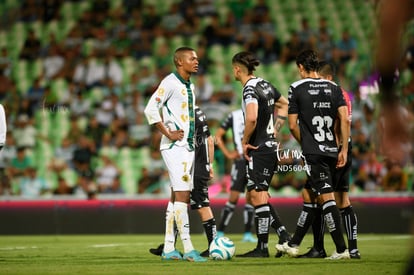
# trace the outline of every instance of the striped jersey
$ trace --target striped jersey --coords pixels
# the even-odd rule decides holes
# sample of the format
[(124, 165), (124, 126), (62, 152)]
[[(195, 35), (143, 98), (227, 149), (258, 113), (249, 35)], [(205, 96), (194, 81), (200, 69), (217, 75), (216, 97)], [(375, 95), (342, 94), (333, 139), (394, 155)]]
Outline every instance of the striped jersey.
[(172, 141), (163, 135), (161, 139), (160, 150), (168, 149), (175, 145), (185, 147), (192, 151), (194, 150), (194, 139), (195, 123), (194, 106), (195, 102), (194, 89), (194, 85), (189, 81), (185, 81), (176, 71), (166, 76), (161, 82), (154, 93), (153, 93), (146, 106), (144, 112), (149, 124), (151, 125), (162, 121), (166, 127), (173, 131), (181, 129), (184, 130), (184, 137), (182, 140)]

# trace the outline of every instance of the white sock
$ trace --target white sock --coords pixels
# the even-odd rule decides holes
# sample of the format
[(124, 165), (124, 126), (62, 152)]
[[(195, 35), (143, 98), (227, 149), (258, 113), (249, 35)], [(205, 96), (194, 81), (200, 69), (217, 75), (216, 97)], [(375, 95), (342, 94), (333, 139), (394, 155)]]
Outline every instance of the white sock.
[(164, 245), (164, 252), (167, 253), (171, 252), (175, 250), (175, 242), (174, 221), (174, 204), (170, 201), (169, 200), (166, 212), (165, 236)]
[(186, 203), (182, 202), (174, 202), (174, 215), (178, 231), (183, 244), (184, 252), (185, 253), (187, 253), (193, 250), (194, 250), (193, 244), (192, 244), (190, 236), (190, 228), (189, 224), (188, 207)]

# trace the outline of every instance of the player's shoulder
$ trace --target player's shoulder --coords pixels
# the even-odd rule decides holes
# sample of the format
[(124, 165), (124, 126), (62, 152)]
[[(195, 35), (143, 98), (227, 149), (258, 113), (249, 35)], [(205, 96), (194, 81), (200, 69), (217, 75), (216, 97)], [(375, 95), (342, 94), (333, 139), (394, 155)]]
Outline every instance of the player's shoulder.
[(263, 79), (259, 77), (252, 77), (254, 78), (250, 78), (245, 84), (245, 87), (256, 87), (259, 82), (263, 81)]
[(340, 87), (334, 82), (329, 80), (318, 78), (306, 78), (299, 80), (292, 83), (290, 87), (297, 88), (303, 85), (308, 85), (306, 86), (315, 85), (331, 85), (336, 87)]
[(172, 73), (171, 73), (167, 75), (160, 81), (163, 82), (174, 82), (179, 81), (179, 79), (176, 74)]

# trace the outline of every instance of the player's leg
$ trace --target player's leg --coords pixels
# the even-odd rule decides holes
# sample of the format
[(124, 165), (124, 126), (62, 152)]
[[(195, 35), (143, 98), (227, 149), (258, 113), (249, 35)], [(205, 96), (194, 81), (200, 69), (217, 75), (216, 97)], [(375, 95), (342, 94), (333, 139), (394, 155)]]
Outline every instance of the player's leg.
[(306, 184), (304, 189), (302, 191), (302, 195), (304, 203), (303, 204), (302, 210), (300, 214), (298, 219), (296, 228), (291, 240), (282, 244), (277, 244), (276, 247), (277, 250), (288, 254), (293, 257), (297, 256), (299, 251), (299, 247), (310, 226), (312, 225), (315, 215), (315, 210), (318, 206), (315, 202), (315, 198), (313, 193), (310, 188), (309, 184)]
[(212, 211), (210, 205), (208, 194), (208, 178), (202, 178), (195, 175), (194, 182), (194, 188), (191, 192), (191, 210), (197, 210), (205, 232), (208, 244), (207, 249), (202, 252), (201, 256), (205, 257), (209, 257), (209, 251), (208, 249), (211, 243), (217, 234), (216, 227), (216, 222)]
[[(150, 252), (156, 255), (159, 253), (163, 256), (163, 259), (174, 260), (179, 260), (182, 258), (180, 253), (175, 249), (175, 245), (177, 233), (176, 235), (177, 231), (174, 220), (174, 202), (175, 198), (173, 190), (171, 191), (171, 197), (168, 203), (166, 212), (165, 229), (165, 235), (164, 244), (160, 245), (157, 249), (150, 249)], [(162, 249), (161, 253), (158, 251)]]
[(209, 249), (210, 245), (213, 240), (217, 235), (216, 228), (216, 223), (211, 209), (210, 206), (206, 206), (208, 207), (203, 207), (197, 210), (200, 216), (202, 223), (206, 236), (208, 244), (208, 245), (207, 249), (202, 252), (200, 256), (207, 257), (209, 256)]
[[(292, 240), (290, 235), (287, 231), (285, 226), (284, 226), (278, 213), (273, 207), (270, 203), (268, 203), (270, 211), (270, 226), (274, 229), (277, 234), (279, 239), (278, 242), (279, 244), (283, 244), (284, 242)], [(281, 257), (282, 253), (277, 252), (275, 256), (276, 257)]]
[(349, 252), (351, 259), (361, 259), (360, 253), (358, 249), (357, 243), (357, 239), (358, 225), (356, 213), (354, 211), (349, 199), (348, 192), (335, 192), (335, 196), (338, 206), (340, 212), (342, 217), (342, 221), (345, 228), (347, 238), (348, 242), (348, 246)]
[[(325, 158), (321, 160), (319, 175), (319, 181), (314, 177), (315, 184), (313, 186), (317, 191), (318, 197), (317, 197), (319, 205), (322, 205), (322, 211), (325, 222), (329, 232), (336, 246), (336, 250), (328, 259), (342, 259), (349, 258), (349, 253), (346, 246), (343, 234), (341, 223), (341, 216), (338, 208), (336, 204), (335, 198), (332, 186), (336, 169), (336, 159), (330, 158)], [(326, 170), (323, 172), (321, 171)]]
[(306, 253), (299, 256), (297, 257), (300, 258), (323, 258), (327, 257), (324, 245), (325, 221), (324, 220), (321, 207), (318, 204), (318, 207), (314, 208), (315, 213), (314, 215), (314, 219), (312, 223), (313, 243), (313, 245), (310, 250)]
[(254, 223), (255, 209), (251, 204), (246, 202), (243, 212), (244, 230), (242, 242), (255, 242), (258, 240), (253, 236), (252, 231), (252, 227)]
[(349, 148), (347, 164), (343, 167), (341, 169), (337, 169), (334, 177), (335, 183), (334, 190), (334, 194), (336, 202), (342, 217), (342, 221), (345, 228), (347, 238), (348, 242), (348, 246), (349, 252), (351, 259), (360, 259), (361, 257), (357, 245), (357, 238), (358, 226), (357, 217), (351, 204), (349, 197), (349, 191), (350, 173), (352, 165), (352, 154), (350, 150), (352, 147), (351, 141), (349, 141)]
[(235, 160), (232, 165), (231, 172), (231, 185), (229, 198), (225, 206), (221, 212), (221, 219), (218, 226), (218, 236), (223, 236), (226, 229), (231, 220), (235, 210), (241, 192), (244, 192), (245, 188), (246, 176), (245, 177), (246, 171), (246, 161), (243, 159), (239, 160)]
[[(324, 248), (324, 240), (325, 226), (325, 222), (322, 213), (322, 209), (320, 205), (316, 205), (316, 207), (312, 207), (309, 211), (312, 211), (313, 221), (311, 225), (312, 229), (313, 239), (313, 245), (309, 251), (304, 254), (297, 256), (300, 258), (326, 258), (326, 252)], [(305, 185), (310, 189), (310, 184), (308, 183)], [(311, 199), (314, 201), (316, 199)]]
[[(247, 242), (253, 242), (253, 243), (257, 242), (257, 239), (253, 236), (252, 231), (252, 227), (254, 223), (255, 211), (255, 209), (251, 202), (251, 200), (250, 193), (246, 193), (246, 203), (244, 207), (243, 215), (244, 225), (244, 232), (242, 241)], [(239, 166), (239, 179), (237, 184), (238, 190), (241, 190), (240, 193), (245, 192), (247, 183), (246, 170), (247, 163), (243, 160)]]
[(269, 185), (273, 176), (273, 172), (275, 169), (275, 165), (277, 160), (273, 150), (270, 150), (266, 147), (255, 150), (250, 153), (251, 159), (248, 166), (247, 177), (247, 187), (250, 197), (251, 203), (255, 208), (255, 224), (257, 240), (257, 245), (255, 249), (239, 256), (244, 257), (269, 257), (268, 246), (269, 232), (271, 212), (268, 201), (269, 197), (268, 192)]
[(323, 216), (329, 232), (335, 244), (336, 250), (330, 258), (335, 259), (345, 258), (349, 258), (349, 254), (346, 247), (341, 226), (341, 217), (334, 198), (333, 193), (326, 193), (319, 196), (318, 200), (322, 205), (322, 210)]
[(240, 257), (269, 257), (268, 246), (269, 233), (270, 213), (270, 209), (269, 205), (267, 201), (267, 196), (266, 191), (261, 191), (251, 190), (249, 192), (252, 199), (252, 203), (255, 208), (255, 222), (257, 241), (257, 245), (255, 249), (244, 254), (238, 255)]
[[(193, 182), (192, 175), (194, 159), (194, 151), (189, 151), (183, 147), (174, 146), (174, 147), (168, 150), (164, 150), (161, 152), (166, 164), (168, 171), (174, 195), (173, 211), (174, 215), (174, 219), (183, 245), (184, 251), (183, 259), (190, 261), (203, 261), (207, 260), (199, 256), (199, 252), (194, 249), (190, 236), (190, 229), (188, 209), (188, 205), (190, 201), (190, 191), (193, 187)], [(166, 248), (164, 247), (164, 253)]]
[(218, 236), (223, 236), (225, 231), (231, 220), (238, 201), (240, 192), (235, 190), (231, 190), (230, 193), (229, 199), (224, 207), (221, 212), (221, 217), (220, 222), (218, 226)]

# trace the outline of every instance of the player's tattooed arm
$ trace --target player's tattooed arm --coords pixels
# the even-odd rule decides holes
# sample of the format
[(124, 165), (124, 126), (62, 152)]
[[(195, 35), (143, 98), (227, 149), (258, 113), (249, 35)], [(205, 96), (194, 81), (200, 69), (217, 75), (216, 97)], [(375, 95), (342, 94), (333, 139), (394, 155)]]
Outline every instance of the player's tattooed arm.
[(277, 116), (276, 117), (276, 121), (274, 126), (275, 132), (275, 137), (277, 136), (280, 131), (281, 128), (287, 119), (287, 118), (288, 117), (279, 115)]

